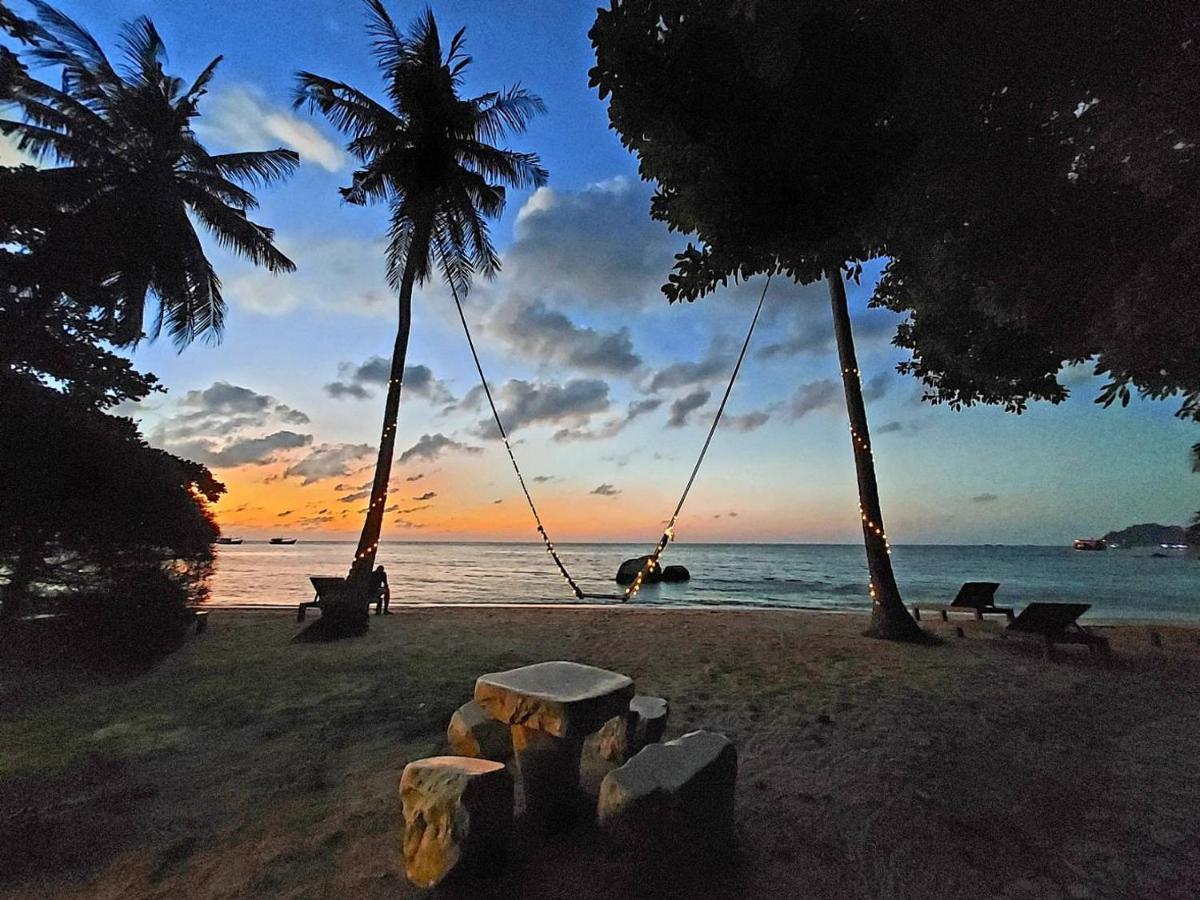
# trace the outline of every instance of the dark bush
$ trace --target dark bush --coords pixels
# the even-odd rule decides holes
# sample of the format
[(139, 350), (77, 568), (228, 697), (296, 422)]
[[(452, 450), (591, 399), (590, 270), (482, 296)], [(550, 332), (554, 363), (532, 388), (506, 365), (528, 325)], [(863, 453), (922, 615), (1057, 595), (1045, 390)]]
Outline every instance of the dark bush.
[(194, 615), (188, 607), (189, 591), (180, 577), (158, 568), (140, 568), (117, 576), (109, 590), (73, 599), (75, 628), (80, 638), (79, 644), (97, 661), (122, 666), (138, 666), (150, 663), (181, 646)]

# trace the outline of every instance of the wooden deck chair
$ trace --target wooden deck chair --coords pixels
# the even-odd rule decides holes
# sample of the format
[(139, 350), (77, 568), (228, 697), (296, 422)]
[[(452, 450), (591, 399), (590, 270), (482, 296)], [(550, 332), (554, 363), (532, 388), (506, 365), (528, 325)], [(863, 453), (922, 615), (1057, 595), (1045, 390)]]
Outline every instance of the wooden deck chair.
[(994, 595), (1000, 583), (984, 582), (964, 582), (951, 604), (914, 604), (911, 608), (914, 619), (920, 621), (922, 610), (939, 612), (943, 621), (948, 621), (948, 612), (972, 612), (976, 620), (981, 621), (986, 614), (1004, 614), (1011, 623), (1014, 619), (1014, 611), (1010, 608), (1002, 608), (994, 605)]
[[(347, 580), (343, 577), (325, 576), (310, 576), (309, 579), (316, 593), (313, 600), (300, 603), (298, 607), (297, 621), (304, 621), (307, 608), (311, 607), (320, 609), (326, 601), (336, 595), (342, 588)], [(381, 596), (374, 600), (377, 615), (382, 613), (383, 600)]]
[(1108, 639), (1087, 629), (1076, 621), (1092, 605), (1081, 603), (1054, 603), (1037, 602), (1029, 604), (1007, 627), (1005, 631), (1037, 635), (1043, 639), (1046, 659), (1053, 658), (1055, 645), (1061, 643), (1074, 643), (1088, 646), (1089, 650), (1107, 655), (1110, 649)]

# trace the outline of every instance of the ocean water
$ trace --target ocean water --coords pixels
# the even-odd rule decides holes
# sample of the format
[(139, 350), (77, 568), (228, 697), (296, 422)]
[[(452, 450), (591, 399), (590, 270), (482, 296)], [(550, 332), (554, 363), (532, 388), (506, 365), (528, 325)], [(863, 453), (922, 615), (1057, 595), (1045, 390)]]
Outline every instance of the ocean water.
[[(1075, 551), (1069, 548), (1033, 546), (910, 546), (893, 547), (893, 562), (905, 601), (950, 602), (963, 580), (1000, 582), (997, 604), (1018, 607), (1035, 600), (1092, 603), (1090, 619), (1200, 620), (1200, 559), (1169, 550), (1167, 558), (1153, 558), (1148, 550)], [(687, 566), (693, 578), (687, 583), (644, 587), (634, 602), (649, 606), (759, 606), (848, 611), (869, 609), (864, 549), (856, 545), (679, 544), (670, 546), (662, 561)], [(570, 603), (574, 597), (542, 545), (502, 543), (396, 543), (381, 544), (377, 561), (387, 567), (394, 602), (449, 603)], [(210, 605), (293, 605), (313, 598), (308, 575), (344, 575), (355, 548), (351, 542), (300, 542), (289, 547), (257, 543), (218, 547)], [(613, 577), (621, 561), (650, 551), (644, 544), (559, 544), (560, 556), (585, 591), (616, 592)]]

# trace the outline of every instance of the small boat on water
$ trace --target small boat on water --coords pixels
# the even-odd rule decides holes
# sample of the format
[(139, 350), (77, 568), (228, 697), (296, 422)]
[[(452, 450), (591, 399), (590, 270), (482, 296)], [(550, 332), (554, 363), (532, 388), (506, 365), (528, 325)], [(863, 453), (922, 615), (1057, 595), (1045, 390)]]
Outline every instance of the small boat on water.
[(295, 538), (288, 538), (277, 537), (269, 539), (269, 543), (273, 545), (292, 545), (296, 543), (297, 539)]
[(1178, 543), (1160, 543), (1160, 548), (1167, 550), (1187, 550), (1189, 545)]
[(241, 538), (220, 537), (215, 541), (219, 545), (239, 545), (243, 543), (243, 539)]
[(1104, 551), (1108, 549), (1106, 541), (1102, 539), (1075, 539), (1073, 542), (1073, 549), (1080, 551)]

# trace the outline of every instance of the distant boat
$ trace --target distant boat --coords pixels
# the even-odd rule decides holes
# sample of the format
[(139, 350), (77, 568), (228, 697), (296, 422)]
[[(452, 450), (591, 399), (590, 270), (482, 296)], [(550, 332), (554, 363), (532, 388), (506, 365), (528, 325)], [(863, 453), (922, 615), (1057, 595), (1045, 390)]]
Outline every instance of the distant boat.
[(239, 545), (243, 543), (243, 539), (241, 538), (220, 537), (215, 541), (219, 545)]
[(1103, 551), (1107, 550), (1107, 544), (1105, 540), (1101, 539), (1075, 539), (1073, 542), (1073, 549), (1080, 551)]
[(1189, 545), (1176, 543), (1160, 543), (1160, 547), (1163, 549), (1172, 550), (1187, 550)]
[(295, 538), (285, 538), (278, 537), (269, 539), (269, 543), (273, 545), (291, 545), (296, 543), (297, 539)]

